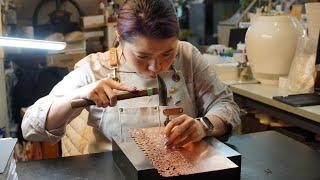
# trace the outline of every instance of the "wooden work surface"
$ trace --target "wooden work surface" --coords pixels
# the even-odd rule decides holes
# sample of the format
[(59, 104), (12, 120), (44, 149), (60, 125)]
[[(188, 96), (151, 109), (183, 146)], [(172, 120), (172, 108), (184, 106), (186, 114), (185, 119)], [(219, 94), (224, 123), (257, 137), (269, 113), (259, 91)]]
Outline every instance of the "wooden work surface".
[[(262, 132), (231, 137), (227, 144), (242, 154), (241, 175), (241, 180), (279, 180), (288, 179), (292, 180), (313, 179), (320, 179), (320, 153), (297, 141), (273, 131)], [(53, 179), (92, 179), (97, 180), (102, 179), (123, 180), (124, 178), (115, 164), (111, 152), (95, 154), (39, 161), (23, 162), (17, 163), (17, 171), (19, 179), (23, 180), (34, 179), (40, 179), (44, 180)]]
[(236, 85), (230, 85), (230, 89), (232, 90), (234, 94), (237, 94), (251, 99), (260, 102), (274, 107), (288, 112), (305, 118), (314, 121), (318, 123), (320, 123), (320, 105), (316, 106), (296, 107), (291, 106), (272, 99), (273, 96), (282, 96), (286, 95), (293, 94), (293, 93), (283, 89), (278, 88), (278, 86), (267, 85), (259, 84), (238, 84)]

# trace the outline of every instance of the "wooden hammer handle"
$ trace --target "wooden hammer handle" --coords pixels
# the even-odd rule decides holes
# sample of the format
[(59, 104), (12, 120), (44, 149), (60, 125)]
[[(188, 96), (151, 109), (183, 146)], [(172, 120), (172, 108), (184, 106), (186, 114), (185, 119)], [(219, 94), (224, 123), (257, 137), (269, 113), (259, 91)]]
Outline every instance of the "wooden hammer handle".
[[(117, 100), (122, 100), (134, 98), (139, 97), (148, 96), (158, 94), (158, 90), (157, 88), (153, 88), (148, 90), (147, 89), (143, 90), (139, 90), (135, 92), (127, 92), (120, 94), (117, 95)], [(77, 108), (86, 107), (91, 105), (95, 105), (95, 102), (91, 100), (85, 99), (74, 99), (76, 100), (71, 100), (71, 106), (73, 109)]]

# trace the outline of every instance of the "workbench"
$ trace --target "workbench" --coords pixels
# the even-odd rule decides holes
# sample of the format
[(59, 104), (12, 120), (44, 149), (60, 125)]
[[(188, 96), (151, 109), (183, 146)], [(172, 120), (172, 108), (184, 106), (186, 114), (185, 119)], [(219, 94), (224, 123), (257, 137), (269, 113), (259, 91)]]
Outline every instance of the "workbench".
[(271, 115), (272, 117), (283, 120), (283, 121), (310, 131), (316, 133), (320, 133), (320, 105), (314, 106), (299, 107), (295, 107), (273, 100), (273, 96), (285, 96), (293, 93), (287, 90), (279, 88), (280, 87), (272, 85), (254, 84), (233, 84), (235, 85), (230, 85), (230, 89), (233, 91), (235, 100), (237, 103), (245, 105), (247, 107), (257, 109)]
[[(306, 179), (320, 179), (320, 153), (301, 143), (274, 131), (266, 131), (257, 133), (235, 136), (231, 137), (227, 144), (242, 154), (241, 173), (241, 179), (246, 180), (262, 180), (266, 179), (270, 180), (283, 179), (297, 180)], [(20, 180), (39, 179), (45, 180), (58, 179), (99, 179), (122, 180), (124, 179), (121, 173), (113, 161), (112, 152), (111, 152), (55, 159), (26, 162), (19, 162), (17, 165), (17, 172)]]

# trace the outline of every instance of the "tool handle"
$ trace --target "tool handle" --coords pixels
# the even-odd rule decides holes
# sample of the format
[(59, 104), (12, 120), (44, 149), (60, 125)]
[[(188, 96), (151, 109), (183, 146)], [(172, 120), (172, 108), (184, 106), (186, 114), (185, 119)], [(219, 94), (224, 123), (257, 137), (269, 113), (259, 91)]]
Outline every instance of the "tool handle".
[[(151, 89), (140, 90), (133, 92), (127, 92), (120, 94), (117, 95), (117, 100), (122, 100), (134, 98), (138, 97), (149, 96), (153, 95), (158, 94), (158, 89), (156, 88), (149, 88)], [(73, 109), (77, 108), (86, 107), (91, 105), (95, 105), (95, 102), (91, 100), (85, 99), (75, 99), (70, 101), (71, 105), (71, 106)]]

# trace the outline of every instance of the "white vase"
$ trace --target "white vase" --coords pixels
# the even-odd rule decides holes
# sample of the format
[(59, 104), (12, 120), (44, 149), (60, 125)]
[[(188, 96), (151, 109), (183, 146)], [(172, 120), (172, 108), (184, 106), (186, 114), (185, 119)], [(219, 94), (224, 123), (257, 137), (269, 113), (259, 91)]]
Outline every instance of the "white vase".
[(246, 43), (247, 53), (248, 59), (252, 68), (253, 74), (255, 78), (259, 81), (264, 84), (278, 84), (279, 77), (288, 75), (290, 68), (291, 63), (294, 56), (298, 40), (299, 34), (298, 28), (296, 22), (292, 17), (286, 16), (259, 16), (248, 30), (246, 36)]

